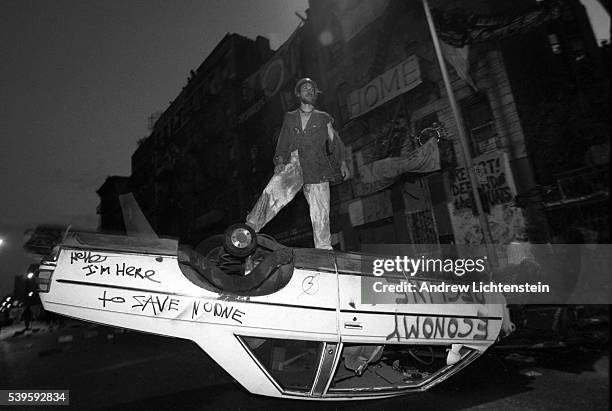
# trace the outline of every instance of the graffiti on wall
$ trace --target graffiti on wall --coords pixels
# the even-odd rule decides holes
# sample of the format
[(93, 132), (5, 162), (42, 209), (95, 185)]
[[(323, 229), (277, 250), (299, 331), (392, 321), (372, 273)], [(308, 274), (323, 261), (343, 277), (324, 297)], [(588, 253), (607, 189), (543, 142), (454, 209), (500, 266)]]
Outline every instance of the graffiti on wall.
[[(488, 210), (487, 217), (493, 241), (497, 243), (508, 243), (523, 233), (525, 224), (523, 215), (521, 210), (512, 204), (516, 192), (516, 188), (509, 165), (506, 153), (500, 153), (496, 152), (483, 155), (474, 159), (474, 164), (478, 169), (478, 175), (480, 195), (484, 208)], [(469, 176), (465, 167), (456, 168), (455, 179), (452, 185), (452, 198), (448, 205), (456, 244), (481, 244), (484, 237), (478, 219), (473, 212), (473, 200), (469, 180)]]

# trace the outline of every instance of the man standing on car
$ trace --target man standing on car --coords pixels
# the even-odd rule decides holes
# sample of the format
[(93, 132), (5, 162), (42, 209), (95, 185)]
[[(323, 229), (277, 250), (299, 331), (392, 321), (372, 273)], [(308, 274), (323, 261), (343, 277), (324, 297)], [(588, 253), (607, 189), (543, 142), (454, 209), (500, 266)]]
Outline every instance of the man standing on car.
[(291, 201), (302, 187), (309, 206), (315, 248), (332, 250), (329, 218), (330, 206), (330, 191), (329, 184), (339, 173), (345, 181), (350, 177), (345, 158), (345, 148), (338, 134), (333, 127), (333, 119), (328, 113), (314, 109), (317, 96), (320, 92), (315, 81), (309, 78), (302, 78), (295, 85), (294, 92), (300, 103), (300, 108), (285, 114), (276, 149), (274, 160), (275, 167), (274, 174), (247, 218), (246, 224), (258, 232), (287, 204)]

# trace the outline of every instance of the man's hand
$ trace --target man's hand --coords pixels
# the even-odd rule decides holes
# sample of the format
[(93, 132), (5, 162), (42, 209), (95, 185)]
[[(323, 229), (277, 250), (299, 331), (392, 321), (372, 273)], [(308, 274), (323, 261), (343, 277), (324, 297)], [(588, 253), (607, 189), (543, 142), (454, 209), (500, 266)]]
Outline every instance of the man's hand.
[(341, 164), (340, 170), (344, 181), (348, 180), (351, 177), (350, 172), (345, 161), (344, 160)]
[(274, 174), (278, 174), (282, 172), (284, 170), (285, 166), (284, 164), (277, 164), (274, 169)]

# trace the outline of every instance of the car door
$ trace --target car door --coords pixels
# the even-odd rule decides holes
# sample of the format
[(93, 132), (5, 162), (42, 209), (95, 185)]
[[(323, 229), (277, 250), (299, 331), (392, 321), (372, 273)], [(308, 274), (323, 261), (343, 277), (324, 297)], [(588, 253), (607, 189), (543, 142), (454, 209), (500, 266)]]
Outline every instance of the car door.
[[(376, 257), (360, 254), (339, 253), (336, 257), (336, 265), (338, 273), (338, 319), (340, 337), (339, 356), (327, 394), (331, 396), (364, 395), (395, 395), (407, 390), (422, 390), (453, 373), (473, 360), (495, 341), (500, 329), (502, 318), (500, 305), (486, 304), (469, 295), (434, 295), (430, 293), (405, 292), (376, 295), (377, 302), (373, 304), (372, 295), (374, 284), (401, 284), (404, 280), (418, 284), (426, 281), (432, 283), (439, 281), (435, 279), (421, 279), (415, 280), (400, 278), (387, 282), (385, 277), (375, 277), (369, 268)], [(456, 349), (457, 362), (447, 353)], [(444, 297), (450, 301), (454, 297), (453, 303), (444, 303)]]
[(338, 284), (334, 266), (334, 254), (319, 250), (305, 249), (294, 251), (294, 270), (291, 280), (287, 286), (271, 295), (249, 298), (247, 306), (249, 310), (250, 319), (249, 326), (236, 329), (236, 336), (240, 343), (260, 370), (258, 378), (267, 378), (283, 396), (300, 397), (320, 397), (326, 389), (331, 371), (337, 359), (337, 349), (340, 337), (337, 325)]

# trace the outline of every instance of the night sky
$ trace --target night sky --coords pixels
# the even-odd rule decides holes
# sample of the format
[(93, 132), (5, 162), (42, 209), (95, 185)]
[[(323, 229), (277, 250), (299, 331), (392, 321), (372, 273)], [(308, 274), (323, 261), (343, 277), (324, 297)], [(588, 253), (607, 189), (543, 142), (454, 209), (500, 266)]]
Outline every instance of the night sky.
[(22, 273), (33, 262), (21, 250), (24, 229), (43, 223), (71, 224), (84, 229), (95, 229), (97, 225), (96, 207), (99, 200), (96, 191), (109, 175), (130, 175), (130, 160), (138, 140), (149, 135), (148, 118), (153, 112), (165, 110), (186, 83), (190, 70), (198, 67), (227, 32), (234, 32), (253, 39), (258, 35), (268, 36), (274, 49), (290, 35), (300, 22), (294, 11), (304, 15), (308, 0), (228, 0), (132, 1), (0, 0), (0, 25), (2, 44), (0, 48), (0, 87), (2, 99), (0, 105), (0, 236), (5, 242), (0, 248), (0, 296), (12, 292), (14, 275)]
[[(304, 15), (308, 0), (182, 0), (178, 1), (142, 0), (111, 1), (107, 0), (0, 0), (0, 97), (0, 237), (5, 241), (0, 247), (0, 296), (12, 292), (14, 275), (23, 273), (31, 261), (22, 251), (23, 231), (42, 223), (69, 224), (84, 229), (95, 229), (97, 222), (96, 208), (99, 198), (95, 192), (109, 175), (130, 175), (130, 159), (138, 140), (149, 135), (147, 118), (153, 113), (165, 110), (185, 84), (190, 70), (196, 69), (227, 32), (237, 33), (253, 39), (258, 35), (269, 37), (272, 48), (278, 47), (300, 23), (294, 11)], [(599, 38), (609, 38), (609, 16), (597, 5), (594, 24)], [(588, 6), (596, 0), (582, 0)]]

